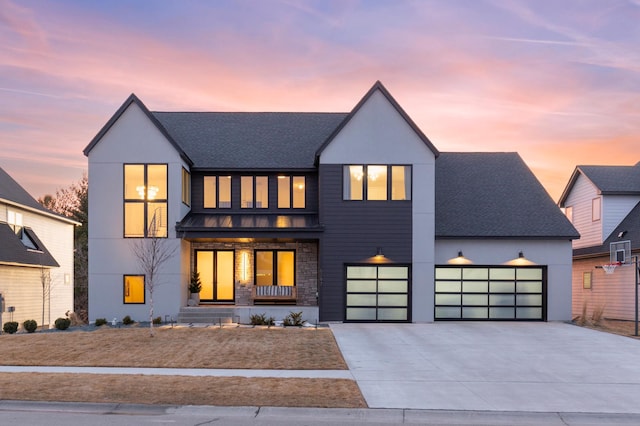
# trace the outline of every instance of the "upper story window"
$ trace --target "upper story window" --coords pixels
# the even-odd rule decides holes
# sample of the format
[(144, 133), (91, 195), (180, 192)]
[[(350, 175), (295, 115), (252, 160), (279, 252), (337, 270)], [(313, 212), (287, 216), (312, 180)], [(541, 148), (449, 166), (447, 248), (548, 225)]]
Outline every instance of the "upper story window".
[(600, 197), (592, 199), (592, 221), (599, 221), (601, 218), (601, 198)]
[(278, 176), (278, 208), (305, 208), (306, 202), (306, 184), (304, 176)]
[(204, 176), (204, 208), (231, 208), (231, 176)]
[(22, 214), (8, 209), (7, 216), (7, 222), (11, 229), (19, 236), (22, 234), (23, 222), (23, 218)]
[(241, 208), (268, 208), (268, 177), (264, 176), (241, 176)]
[(573, 223), (573, 208), (572, 206), (568, 206), (566, 207), (565, 208), (565, 215), (570, 222)]
[(191, 177), (189, 172), (184, 168), (182, 168), (182, 202), (188, 206), (190, 206), (191, 202)]
[(343, 168), (343, 200), (411, 200), (411, 166), (401, 165), (345, 165)]
[(148, 237), (154, 235), (158, 237), (167, 237), (167, 164), (124, 164), (124, 237)]

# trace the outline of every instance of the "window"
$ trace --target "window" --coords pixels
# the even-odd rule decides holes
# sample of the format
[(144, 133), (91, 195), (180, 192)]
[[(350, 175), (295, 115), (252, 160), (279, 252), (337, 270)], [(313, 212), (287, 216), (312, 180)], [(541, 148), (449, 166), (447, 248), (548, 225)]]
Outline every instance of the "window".
[(571, 206), (567, 206), (569, 207), (565, 207), (565, 215), (570, 222), (573, 223), (573, 207)]
[(343, 200), (361, 200), (378, 201), (391, 200), (398, 201), (411, 199), (411, 166), (393, 165), (395, 166), (381, 165), (345, 165), (343, 168)]
[(203, 182), (204, 197), (203, 206), (205, 208), (231, 208), (231, 176), (205, 176)]
[(601, 198), (597, 197), (599, 198), (594, 198), (592, 201), (592, 221), (599, 221), (601, 218)]
[(592, 287), (592, 272), (583, 272), (583, 289), (591, 289)]
[(306, 204), (306, 182), (304, 176), (278, 176), (278, 208), (305, 208)]
[(292, 250), (255, 250), (255, 284), (259, 286), (277, 285), (282, 286), (295, 286), (295, 252)]
[(268, 208), (268, 177), (264, 176), (259, 176), (255, 177), (251, 176), (241, 176), (241, 208)]
[(144, 275), (124, 275), (123, 303), (128, 304), (145, 304), (145, 279)]
[(8, 209), (7, 214), (7, 222), (10, 227), (16, 234), (16, 235), (21, 236), (22, 232), (23, 224), (23, 218), (22, 214)]
[(160, 237), (167, 237), (167, 164), (124, 164), (124, 237), (147, 237), (153, 235)]
[(182, 168), (182, 202), (188, 206), (190, 206), (191, 202), (191, 180), (190, 173), (184, 168)]

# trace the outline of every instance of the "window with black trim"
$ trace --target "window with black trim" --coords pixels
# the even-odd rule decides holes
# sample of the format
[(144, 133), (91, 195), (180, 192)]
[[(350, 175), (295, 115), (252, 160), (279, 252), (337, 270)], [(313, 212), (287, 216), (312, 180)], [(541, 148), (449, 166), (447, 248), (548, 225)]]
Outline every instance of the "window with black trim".
[(145, 304), (145, 275), (123, 275), (123, 304)]
[(306, 181), (304, 176), (292, 176), (278, 175), (278, 208), (305, 208), (306, 204)]
[(189, 172), (183, 167), (182, 170), (182, 201), (185, 205), (190, 206), (191, 202), (191, 177)]
[(204, 190), (204, 201), (203, 208), (231, 208), (231, 176), (204, 176), (203, 186)]
[(373, 201), (382, 201), (391, 200), (396, 201), (411, 200), (411, 181), (412, 167), (409, 165), (343, 165), (343, 200), (362, 201), (362, 200)]
[(254, 269), (255, 273), (254, 285), (263, 286), (275, 285), (282, 286), (295, 286), (295, 250), (255, 250), (255, 265)]
[(241, 208), (268, 208), (268, 176), (241, 176)]
[(124, 191), (124, 237), (148, 237), (154, 235), (158, 237), (167, 237), (167, 164), (125, 164), (123, 172)]

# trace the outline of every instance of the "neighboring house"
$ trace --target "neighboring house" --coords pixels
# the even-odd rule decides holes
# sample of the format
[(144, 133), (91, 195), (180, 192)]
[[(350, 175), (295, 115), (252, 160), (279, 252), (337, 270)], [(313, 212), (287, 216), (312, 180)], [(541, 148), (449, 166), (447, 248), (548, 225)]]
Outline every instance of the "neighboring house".
[(190, 274), (199, 271), (203, 284), (198, 310), (218, 308), (246, 322), (251, 314), (265, 313), (279, 319), (291, 311), (302, 311), (308, 321), (379, 321), (430, 322), (436, 320), (568, 320), (571, 316), (571, 241), (579, 235), (516, 153), (440, 153), (381, 84), (377, 82), (349, 113), (252, 113), (152, 112), (132, 94), (84, 150), (89, 159), (89, 257), (89, 319), (131, 316), (137, 319), (149, 318), (145, 278), (131, 253), (131, 240), (148, 237), (148, 226), (154, 222), (163, 241), (177, 253), (162, 269), (162, 284), (154, 290), (154, 304), (157, 315), (186, 318)]
[(625, 265), (616, 268), (612, 275), (607, 275), (601, 266), (617, 259), (611, 259), (611, 244), (630, 240), (632, 257), (640, 254), (640, 163), (633, 166), (577, 166), (572, 175), (559, 201), (559, 206), (565, 209), (565, 213), (580, 233), (581, 237), (573, 242), (573, 316), (580, 316), (585, 308), (587, 316), (591, 318), (594, 310), (604, 310), (604, 316), (612, 319), (633, 320), (635, 315), (635, 281), (633, 266)]
[(51, 212), (43, 207), (0, 167), (0, 297), (3, 305), (0, 311), (0, 322), (4, 323), (12, 320), (21, 323), (29, 319), (36, 320), (39, 326), (50, 327), (57, 318), (64, 317), (67, 311), (73, 310), (74, 250), (74, 228), (78, 223)]

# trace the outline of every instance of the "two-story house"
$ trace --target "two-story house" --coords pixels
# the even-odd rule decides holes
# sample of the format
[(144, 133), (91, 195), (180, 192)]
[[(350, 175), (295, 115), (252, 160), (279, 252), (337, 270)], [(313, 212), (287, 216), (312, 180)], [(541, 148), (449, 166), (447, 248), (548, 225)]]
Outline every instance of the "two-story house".
[(89, 254), (89, 318), (132, 316), (143, 320), (149, 311), (144, 278), (131, 252), (131, 241), (149, 237), (150, 228), (177, 254), (162, 267), (161, 284), (154, 291), (154, 306), (159, 315), (175, 317), (188, 306), (188, 282), (193, 271), (199, 272), (203, 287), (197, 309), (225, 309), (245, 323), (251, 314), (264, 313), (280, 319), (290, 311), (303, 311), (307, 321), (382, 321), (425, 322), (456, 319), (567, 320), (571, 314), (571, 240), (579, 236), (516, 153), (440, 153), (380, 82), (376, 83), (349, 113), (294, 113), (152, 112), (132, 94), (84, 150), (89, 159)]
[(7, 321), (15, 321), (21, 324), (26, 320), (35, 320), (39, 326), (50, 327), (58, 317), (64, 317), (67, 311), (73, 310), (74, 250), (74, 227), (81, 224), (51, 212), (38, 203), (32, 196), (0, 167), (0, 326)]
[[(633, 320), (635, 316), (635, 283), (633, 257), (640, 253), (640, 162), (633, 166), (577, 166), (574, 171), (559, 201), (559, 206), (565, 209), (565, 213), (580, 233), (581, 237), (573, 241), (573, 316), (582, 315), (584, 308), (589, 319), (595, 311), (603, 311), (605, 317), (613, 319)], [(602, 266), (619, 261), (624, 262), (610, 274), (606, 273)]]

